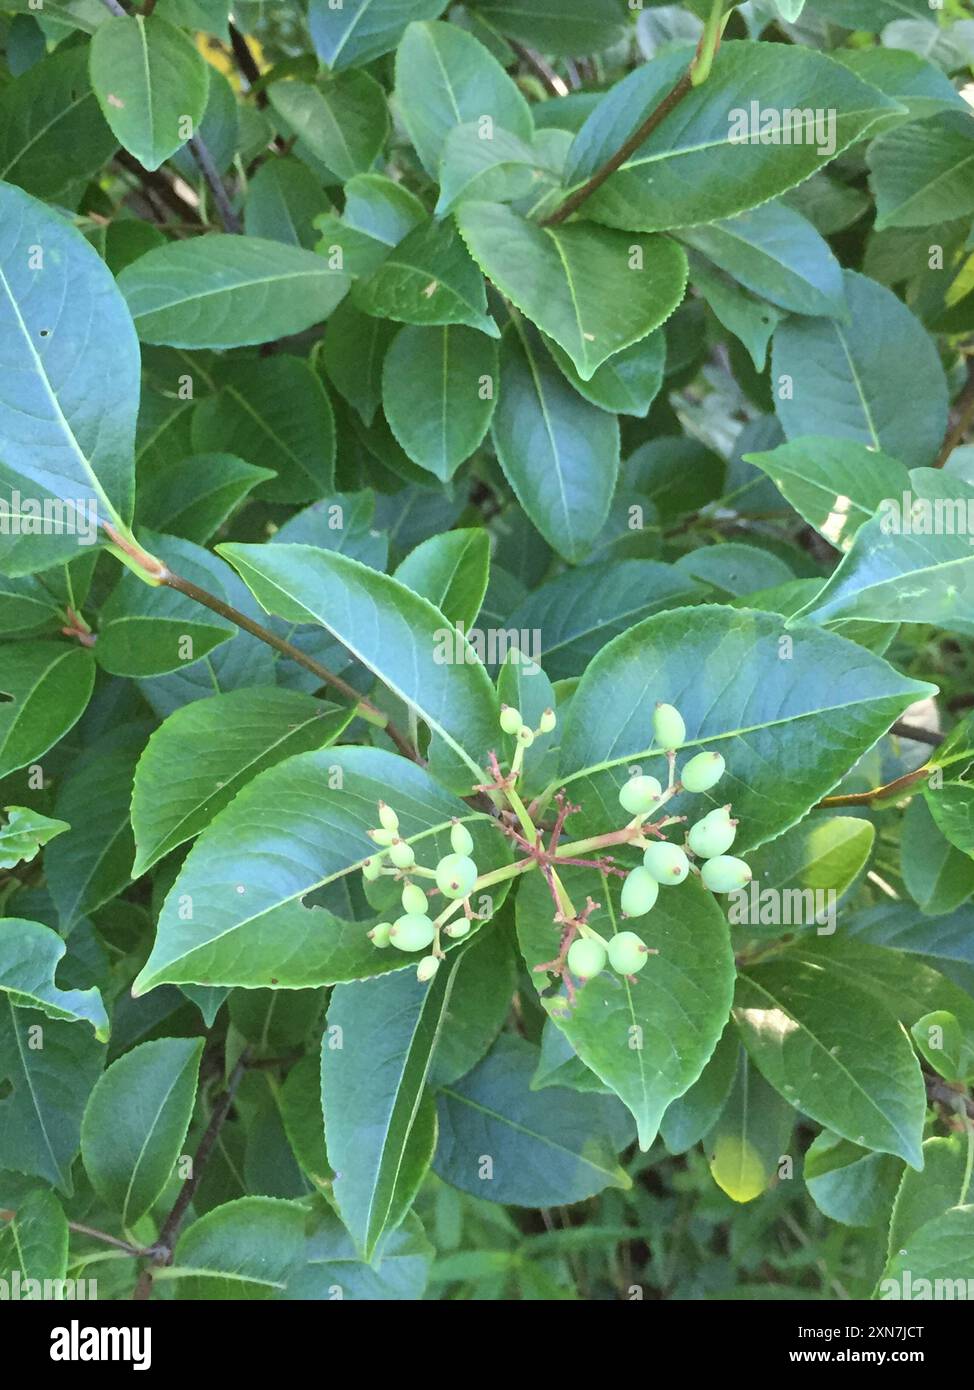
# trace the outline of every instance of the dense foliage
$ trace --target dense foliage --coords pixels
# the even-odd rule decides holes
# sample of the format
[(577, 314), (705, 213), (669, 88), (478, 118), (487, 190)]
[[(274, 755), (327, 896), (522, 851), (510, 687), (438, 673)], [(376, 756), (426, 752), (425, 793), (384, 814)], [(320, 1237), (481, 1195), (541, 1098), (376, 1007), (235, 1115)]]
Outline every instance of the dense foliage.
[(974, 713), (974, 446), (974, 17), (962, 0), (688, 0), (682, 7), (630, 0), (145, 0), (0, 0), (0, 965), (0, 1274), (8, 1297), (56, 1296), (70, 1277), (113, 1299), (940, 1297), (944, 1279), (974, 1288)]

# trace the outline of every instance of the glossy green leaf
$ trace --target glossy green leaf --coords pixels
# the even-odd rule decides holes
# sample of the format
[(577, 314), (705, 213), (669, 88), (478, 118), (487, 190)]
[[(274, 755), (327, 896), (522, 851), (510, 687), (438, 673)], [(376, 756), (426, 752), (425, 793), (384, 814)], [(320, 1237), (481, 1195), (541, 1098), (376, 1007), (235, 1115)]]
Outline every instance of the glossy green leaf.
[(723, 1031), (715, 1049), (700, 1075), (688, 1090), (669, 1104), (660, 1122), (660, 1134), (670, 1153), (685, 1153), (711, 1132), (723, 1109), (738, 1074), (741, 1045), (736, 1031), (729, 1023)]
[(62, 641), (52, 642), (22, 642), (5, 644), (0, 671), (0, 776), (36, 761), (74, 725), (88, 704), (94, 683), (95, 669), (91, 651)]
[(66, 950), (66, 943), (53, 930), (36, 922), (18, 918), (0, 918), (0, 987), (13, 1007), (39, 1009), (49, 1018), (73, 1021), (79, 1020), (91, 1024), (98, 1039), (103, 1042), (107, 1040), (109, 1029), (108, 1017), (97, 989), (63, 991), (55, 983), (55, 971)]
[(965, 1198), (967, 1145), (963, 1137), (957, 1134), (933, 1136), (923, 1143), (924, 1168), (919, 1172), (911, 1168), (904, 1169), (893, 1207), (889, 1225), (889, 1252), (891, 1256), (900, 1251), (907, 1240), (923, 1226), (959, 1204)]
[(896, 1158), (888, 1154), (870, 1152), (828, 1131), (823, 1131), (805, 1153), (803, 1175), (809, 1192), (819, 1209), (832, 1219), (848, 1226), (875, 1227), (888, 1224), (891, 1206), (902, 1177), (907, 1172)]
[(934, 819), (926, 799), (918, 796), (911, 801), (904, 816), (901, 849), (901, 869), (907, 890), (923, 913), (934, 915), (950, 912), (968, 899), (974, 891), (974, 861), (970, 854), (959, 849), (946, 838)]
[(83, 47), (56, 50), (14, 80), (5, 84), (0, 95), (0, 180), (18, 185), (35, 197), (54, 198), (67, 194), (77, 181), (97, 172), (118, 145), (102, 114), (88, 78), (88, 53)]
[(316, 217), (329, 210), (330, 204), (317, 176), (295, 157), (285, 156), (265, 161), (249, 183), (244, 208), (244, 227), (248, 236), (279, 241), (312, 251), (319, 238), (313, 224)]
[(836, 929), (835, 912), (838, 899), (849, 889), (870, 857), (875, 837), (875, 825), (853, 815), (818, 815), (802, 821), (777, 839), (748, 855), (748, 863), (753, 875), (752, 886), (738, 898), (731, 898), (730, 920), (749, 936), (777, 935), (813, 926), (820, 935), (829, 935)]
[(873, 142), (869, 150), (870, 182), (876, 198), (877, 215), (876, 228), (922, 226), (941, 223), (970, 214), (974, 209), (974, 133), (968, 112), (945, 112), (933, 119), (897, 128)]
[(278, 1299), (285, 1294), (290, 1273), (298, 1261), (303, 1242), (304, 1212), (297, 1203), (260, 1196), (249, 1196), (217, 1206), (188, 1226), (179, 1237), (173, 1259), (176, 1298), (198, 1300), (255, 1300)]
[(568, 354), (556, 343), (546, 339), (546, 345), (570, 384), (587, 400), (605, 410), (645, 417), (663, 384), (666, 344), (663, 332), (657, 331), (612, 356), (598, 368), (590, 379), (583, 381)]
[(493, 337), (500, 336), (496, 324), (487, 314), (486, 292), (483, 278), (450, 220), (439, 222), (429, 220), (408, 233), (367, 277), (356, 282), (352, 297), (356, 306), (368, 314), (416, 325), (466, 324)]
[(713, 1127), (703, 1141), (711, 1176), (720, 1189), (735, 1202), (745, 1204), (761, 1196), (779, 1174), (781, 1159), (786, 1156), (794, 1123), (794, 1112), (764, 1079), (744, 1050), (739, 1048), (738, 1065), (730, 1093)]
[(966, 1297), (974, 1277), (974, 1205), (957, 1205), (920, 1227), (907, 1237), (902, 1247), (893, 1254), (878, 1285), (877, 1296), (881, 1299), (917, 1299)]
[(341, 181), (369, 171), (382, 149), (388, 132), (389, 118), (384, 94), (379, 84), (365, 72), (355, 70), (316, 85), (295, 81), (273, 83), (268, 90), (271, 105), (291, 135), (299, 140), (301, 148), (323, 164)]
[(35, 858), (43, 845), (70, 828), (65, 822), (52, 819), (27, 807), (19, 806), (8, 806), (2, 809), (6, 820), (0, 827), (0, 869), (10, 869), (22, 862), (29, 862)]
[(42, 1286), (34, 1293), (27, 1280), (62, 1280), (66, 1277), (69, 1236), (67, 1220), (58, 1198), (50, 1191), (35, 1190), (26, 1195), (15, 1211), (6, 1211), (0, 1225), (0, 1259), (8, 1285), (18, 1274), (21, 1280), (19, 1298), (42, 1297)]
[(489, 534), (484, 528), (455, 530), (439, 536), (434, 536), (411, 552), (396, 571), (395, 578), (414, 592), (428, 599), (440, 610), (451, 624), (461, 624), (465, 630), (472, 626), (480, 610), (487, 584), (490, 558)]
[(627, 26), (625, 8), (615, 0), (520, 0), (514, 5), (508, 0), (479, 0), (478, 8), (486, 19), (504, 34), (539, 48), (546, 53), (570, 56), (600, 52), (625, 36)]
[(145, 526), (201, 545), (206, 543), (255, 487), (275, 477), (273, 470), (250, 464), (232, 453), (204, 453), (190, 455), (170, 467), (166, 473), (155, 476), (139, 490), (139, 519)]
[(309, 0), (308, 22), (312, 40), (320, 60), (334, 72), (366, 63), (395, 48), (405, 28), (410, 22), (436, 18), (444, 7), (439, 0), (344, 0), (339, 7), (327, 0)]

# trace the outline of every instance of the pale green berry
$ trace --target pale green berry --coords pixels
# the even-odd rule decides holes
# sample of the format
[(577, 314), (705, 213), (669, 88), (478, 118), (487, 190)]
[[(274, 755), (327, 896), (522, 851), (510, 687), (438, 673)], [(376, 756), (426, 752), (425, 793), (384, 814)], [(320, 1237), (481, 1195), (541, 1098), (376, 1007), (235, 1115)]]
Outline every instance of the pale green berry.
[(660, 782), (652, 776), (641, 775), (632, 777), (619, 791), (619, 801), (625, 811), (634, 816), (644, 814), (654, 809), (662, 794), (662, 788)]
[(680, 748), (686, 740), (686, 729), (684, 721), (678, 710), (671, 704), (657, 703), (653, 717), (654, 736), (657, 744), (665, 750), (674, 750)]
[(425, 914), (428, 906), (428, 900), (424, 891), (417, 885), (413, 883), (406, 883), (402, 891), (402, 906), (405, 913), (410, 914)]
[(644, 866), (661, 885), (673, 885), (681, 883), (689, 874), (689, 862), (683, 849), (676, 845), (665, 842), (653, 842), (645, 849), (643, 861)]
[(452, 854), (441, 859), (436, 869), (436, 884), (445, 897), (452, 899), (459, 899), (467, 897), (471, 891), (478, 876), (478, 870), (474, 861), (466, 855)]
[(725, 771), (725, 761), (722, 755), (716, 752), (706, 751), (695, 755), (681, 770), (680, 779), (685, 789), (690, 792), (697, 793), (709, 791), (720, 779)]
[(624, 976), (636, 973), (643, 968), (648, 958), (648, 949), (639, 937), (633, 932), (623, 931), (612, 937), (608, 944), (608, 960), (613, 969)]
[(522, 719), (519, 711), (514, 707), (502, 705), (499, 720), (502, 731), (507, 734), (517, 736), (522, 727)]
[(469, 831), (462, 823), (456, 823), (452, 826), (450, 837), (453, 851), (462, 856), (470, 856), (473, 850), (474, 843)]
[(405, 914), (397, 919), (390, 932), (391, 944), (404, 951), (415, 951), (423, 949), (431, 944), (435, 936), (435, 927), (431, 919), (426, 914)]
[(552, 732), (556, 726), (556, 716), (554, 711), (550, 708), (546, 708), (541, 715), (539, 722), (539, 733), (544, 734)]
[(606, 948), (599, 942), (589, 938), (579, 938), (572, 943), (567, 954), (567, 963), (570, 970), (576, 977), (583, 981), (595, 977), (604, 970), (607, 958)]
[(743, 889), (752, 877), (751, 869), (743, 860), (729, 855), (720, 855), (709, 859), (701, 867), (701, 877), (704, 885), (714, 893), (726, 894)]
[(444, 928), (445, 933), (452, 938), (460, 938), (468, 934), (471, 929), (471, 922), (465, 918), (460, 918), (447, 924)]
[(415, 863), (415, 852), (409, 844), (400, 839), (395, 839), (389, 849), (389, 856), (392, 863), (399, 869), (407, 870), (413, 867)]
[(368, 831), (370, 838), (377, 844), (384, 847), (390, 847), (396, 837), (395, 831), (384, 828), (375, 828)]
[(518, 742), (525, 747), (529, 747), (533, 744), (535, 736), (534, 732), (525, 725), (522, 725), (518, 732), (517, 736)]
[(421, 983), (425, 983), (433, 979), (439, 968), (440, 962), (436, 956), (432, 955), (427, 955), (420, 960), (417, 969), (417, 978)]
[(383, 827), (395, 833), (399, 830), (399, 820), (398, 816), (394, 810), (383, 802), (379, 801), (378, 806), (380, 822)]
[(389, 947), (390, 941), (391, 924), (383, 922), (378, 924), (366, 934), (376, 947), (381, 948)]
[(736, 835), (737, 821), (730, 817), (730, 806), (724, 806), (713, 811), (692, 826), (688, 834), (688, 844), (694, 854), (705, 859), (710, 859), (726, 853), (733, 843)]
[(629, 917), (636, 917), (644, 915), (649, 912), (656, 902), (659, 891), (659, 883), (645, 867), (638, 867), (628, 874), (623, 885), (620, 899), (622, 912)]
[(363, 877), (369, 882), (375, 882), (381, 875), (381, 858), (377, 856), (365, 860), (362, 866)]

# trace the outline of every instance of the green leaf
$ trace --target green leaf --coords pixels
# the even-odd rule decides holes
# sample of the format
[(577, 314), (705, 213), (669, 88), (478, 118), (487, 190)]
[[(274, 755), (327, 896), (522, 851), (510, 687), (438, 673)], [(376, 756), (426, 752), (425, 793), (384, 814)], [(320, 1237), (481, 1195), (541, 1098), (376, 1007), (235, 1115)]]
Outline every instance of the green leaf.
[[(0, 1219), (0, 1259), (8, 1284), (14, 1272), (19, 1273), (21, 1281), (19, 1297), (30, 1298), (33, 1292), (25, 1285), (28, 1280), (62, 1280), (66, 1277), (69, 1239), (68, 1223), (60, 1203), (52, 1191), (35, 1190), (27, 1194), (14, 1211), (4, 1213), (4, 1219)], [(43, 1291), (38, 1287), (35, 1297), (40, 1298)]]
[(2, 810), (7, 822), (0, 826), (0, 869), (10, 869), (22, 862), (31, 862), (40, 851), (40, 847), (71, 827), (65, 822), (54, 820), (29, 808), (21, 806), (7, 806)]
[(249, 1196), (215, 1207), (186, 1228), (178, 1240), (169, 1277), (176, 1278), (176, 1298), (199, 1300), (274, 1300), (284, 1295), (290, 1274), (298, 1260), (303, 1242), (304, 1210), (298, 1203), (260, 1196)]
[(326, 166), (343, 183), (355, 175), (368, 172), (384, 146), (389, 127), (389, 117), (383, 90), (377, 82), (364, 71), (351, 71), (316, 85), (295, 81), (273, 82), (267, 91), (271, 105), (284, 122), (288, 132), (299, 140), (301, 149)]
[[(828, 435), (856, 441), (899, 459), (909, 468), (931, 464), (940, 447), (947, 421), (947, 387), (936, 347), (911, 311), (887, 288), (850, 270), (843, 273), (851, 320), (846, 324), (833, 319), (789, 318), (774, 335), (772, 366), (776, 412), (789, 441), (805, 435)], [(911, 403), (920, 396), (925, 408), (917, 412)], [(887, 348), (894, 341), (900, 349), (892, 355)]]
[(478, 933), (463, 952), (459, 953), (443, 1015), (443, 1021), (430, 1069), (430, 1084), (435, 1087), (452, 1084), (472, 1070), (490, 1048), (508, 1017), (517, 987), (517, 956), (509, 912), (485, 930)]
[(294, 622), (315, 622), (325, 628), (392, 691), (414, 709), (446, 747), (441, 774), (451, 788), (466, 793), (472, 784), (482, 780), (487, 754), (497, 740), (496, 701), (487, 673), (466, 642), (432, 603), (412, 593), (403, 584), (345, 556), (307, 546), (226, 544), (219, 549), (241, 574), (265, 609)]
[(424, 327), (406, 325), (399, 331), (385, 355), (382, 371), (382, 401), (389, 426), (411, 460), (447, 483), (460, 465), (476, 451), (488, 432), (497, 393), (498, 361), (497, 345), (483, 334), (463, 325)]
[(385, 353), (399, 329), (395, 322), (371, 316), (361, 311), (347, 298), (333, 314), (321, 348), (319, 361), (333, 386), (358, 413), (365, 425), (371, 425), (382, 402), (382, 377)]
[(958, 1205), (912, 1232), (888, 1263), (878, 1287), (877, 1296), (882, 1299), (966, 1298), (974, 1277), (974, 1205)]
[(436, 18), (443, 9), (442, 0), (344, 0), (338, 8), (328, 0), (309, 0), (308, 24), (315, 50), (322, 62), (334, 72), (364, 64), (396, 48), (405, 28), (410, 22)]
[(700, 256), (692, 255), (690, 261), (690, 278), (695, 289), (707, 303), (720, 323), (745, 346), (757, 372), (764, 371), (768, 344), (775, 327), (784, 317), (778, 310), (742, 291), (729, 278), (714, 270)]
[(582, 380), (569, 356), (558, 344), (546, 339), (546, 344), (555, 361), (575, 390), (587, 400), (605, 410), (645, 417), (663, 384), (666, 344), (664, 332), (657, 331), (613, 356), (600, 366), (588, 381)]
[(454, 127), (447, 136), (439, 169), (440, 194), (434, 211), (439, 218), (461, 205), (475, 200), (491, 208), (511, 201), (531, 198), (536, 192), (538, 183), (547, 173), (548, 183), (553, 183), (558, 172), (548, 164), (549, 155), (542, 146), (532, 144), (502, 128), (486, 124), (482, 118)]
[(2, 918), (0, 922), (0, 988), (14, 1007), (38, 1009), (51, 1019), (90, 1022), (99, 1041), (107, 1041), (109, 1022), (98, 989), (62, 991), (55, 983), (55, 971), (67, 948), (65, 942), (52, 929), (36, 922), (18, 918)]
[[(795, 823), (833, 787), (911, 702), (933, 692), (931, 686), (902, 677), (881, 659), (833, 634), (805, 628), (792, 649), (778, 645), (787, 634), (781, 619), (772, 614), (710, 606), (652, 616), (615, 639), (592, 660), (573, 698), (562, 739), (560, 783), (571, 787), (570, 797), (584, 806), (576, 821), (595, 832), (603, 830), (604, 808), (617, 806), (617, 792), (633, 766), (666, 777), (663, 751), (652, 751), (652, 711), (656, 701), (675, 703), (687, 725), (686, 758), (702, 747), (722, 752), (728, 766), (723, 778), (708, 796), (711, 804), (732, 803), (740, 824), (737, 843), (744, 851), (776, 836)], [(789, 659), (778, 658), (781, 650), (792, 650)]]
[(267, 687), (230, 691), (177, 709), (152, 735), (137, 765), (132, 798), (132, 822), (138, 850), (132, 873), (137, 878), (172, 849), (194, 837), (260, 772), (299, 752), (331, 745), (340, 735), (354, 714), (296, 691)]
[(90, 530), (91, 513), (122, 527), (131, 518), (134, 468), (133, 456), (139, 389), (139, 351), (128, 312), (108, 270), (87, 241), (54, 212), (13, 186), (0, 185), (0, 339), (5, 344), (0, 392), (0, 434), (4, 439), (0, 478), (0, 493), (6, 499), (27, 480), (36, 498), (66, 499), (62, 534), (5, 538), (0, 553), (0, 565), (7, 574), (22, 574), (77, 555), (78, 539)]
[(974, 522), (974, 489), (956, 476), (934, 468), (911, 469), (906, 489), (887, 493), (876, 516), (860, 528), (852, 546), (816, 597), (797, 616), (817, 622), (831, 622), (840, 617), (879, 621), (935, 623), (954, 631), (974, 632), (974, 562), (969, 519)]
[(274, 501), (294, 503), (317, 500), (333, 490), (336, 447), (334, 414), (322, 380), (306, 360), (287, 354), (278, 354), (266, 359), (234, 362), (221, 372), (219, 393), (200, 402), (194, 411), (191, 429), (194, 449), (202, 453), (227, 449), (254, 465), (272, 469), (277, 476), (261, 485), (258, 496)]
[(617, 1103), (612, 1098), (550, 1089), (534, 1092), (529, 1085), (537, 1063), (537, 1051), (522, 1039), (506, 1033), (472, 1072), (457, 1083), (441, 1088), (438, 1097), (440, 1136), (434, 1163), (435, 1172), (454, 1187), (488, 1201), (541, 1208), (581, 1201), (608, 1187), (628, 1188), (632, 1182), (616, 1160)]
[[(815, 927), (824, 936), (835, 930), (835, 904), (858, 877), (870, 856), (875, 838), (874, 824), (851, 815), (814, 815), (748, 856), (754, 888), (732, 901), (730, 922), (741, 925), (749, 936), (781, 935), (783, 930)], [(769, 921), (764, 920), (764, 903), (770, 908)], [(773, 896), (761, 903), (760, 896), (769, 891)], [(757, 908), (757, 920), (751, 907)]]
[(230, 453), (202, 453), (190, 455), (169, 467), (165, 473), (153, 476), (139, 489), (139, 520), (146, 526), (201, 545), (205, 544), (256, 486), (276, 476), (271, 470), (251, 464)]
[(870, 183), (876, 198), (876, 228), (924, 226), (963, 217), (974, 211), (974, 137), (969, 112), (950, 111), (929, 120), (900, 127), (873, 141), (869, 148)]
[(451, 220), (440, 222), (429, 220), (411, 230), (367, 277), (355, 283), (352, 298), (358, 308), (374, 316), (417, 325), (466, 324), (493, 337), (500, 337), (496, 324), (487, 314), (487, 301), (483, 277), (466, 250)]
[(327, 318), (349, 289), (349, 277), (331, 270), (323, 258), (303, 249), (256, 237), (214, 234), (167, 244), (149, 252), (123, 270), (117, 282), (130, 308), (139, 336), (146, 342), (186, 348), (227, 348), (260, 343), (296, 334)]
[(901, 496), (910, 483), (909, 473), (898, 461), (876, 449), (854, 441), (823, 436), (804, 436), (767, 452), (744, 454), (744, 460), (763, 470), (796, 511), (837, 549), (848, 550), (858, 529), (872, 518), (885, 499)]
[(909, 1168), (904, 1169), (893, 1207), (889, 1229), (889, 1252), (891, 1256), (902, 1249), (906, 1241), (927, 1223), (938, 1218), (965, 1199), (967, 1144), (961, 1135), (929, 1137), (923, 1144), (924, 1167), (921, 1173)]
[(914, 1170), (904, 1169), (896, 1158), (888, 1154), (872, 1153), (824, 1130), (805, 1153), (803, 1174), (809, 1193), (821, 1211), (833, 1220), (855, 1227), (874, 1227), (888, 1222), (890, 1209), (902, 1176)]
[(5, 644), (0, 672), (0, 776), (37, 761), (75, 724), (88, 704), (94, 684), (95, 669), (91, 650), (58, 642), (22, 642)]
[(209, 66), (187, 34), (156, 14), (110, 18), (97, 29), (90, 45), (90, 79), (103, 113), (117, 140), (149, 170), (156, 169), (195, 133), (205, 112), (209, 88)]
[(965, 1040), (963, 1030), (956, 1016), (945, 1010), (937, 1010), (923, 1016), (913, 1024), (910, 1031), (918, 1049), (925, 1060), (932, 1069), (949, 1081), (962, 1084), (966, 1082), (974, 1056), (974, 1051)]
[(687, 275), (685, 254), (671, 239), (643, 238), (581, 222), (546, 229), (528, 221), (501, 203), (465, 203), (457, 212), (458, 225), (470, 252), (492, 282), (545, 333), (564, 348), (583, 380), (590, 380), (597, 368), (615, 353), (640, 340), (667, 319), (683, 298)]
[[(627, 979), (606, 971), (586, 983), (569, 1009), (560, 994), (541, 998), (551, 1018), (569, 1040), (581, 1060), (617, 1094), (636, 1119), (640, 1148), (645, 1151), (652, 1144), (667, 1106), (695, 1082), (715, 1048), (728, 1016), (733, 994), (734, 966), (726, 921), (715, 900), (696, 880), (681, 887), (680, 894), (662, 894), (645, 926), (646, 943), (659, 952), (635, 978)], [(534, 984), (540, 993), (551, 981), (536, 968), (557, 954), (558, 940), (548, 884), (536, 873), (522, 883), (517, 896), (518, 938)], [(572, 901), (580, 906), (588, 893), (605, 911), (592, 916), (592, 924), (607, 940), (621, 928), (618, 911), (607, 880), (566, 868), (563, 882)]]
[(922, 1168), (921, 1141), (927, 1103), (922, 1074), (904, 1030), (894, 1014), (864, 989), (850, 982), (841, 971), (830, 969), (829, 959), (792, 950), (772, 963), (754, 966), (738, 979), (734, 1016), (750, 1055), (764, 1077), (797, 1109), (859, 1146), (900, 1156), (914, 1168)]
[[(752, 208), (799, 184), (860, 137), (885, 113), (898, 111), (898, 105), (824, 55), (806, 48), (743, 42), (725, 42), (717, 52), (708, 81), (692, 90), (612, 176), (586, 201), (586, 215), (610, 226), (649, 232), (713, 222)], [(570, 189), (583, 185), (642, 124), (686, 69), (692, 50), (680, 48), (634, 70), (604, 96), (575, 138), (563, 178)], [(820, 112), (820, 129), (808, 130), (798, 114), (798, 142), (789, 112), (802, 113), (805, 109)], [(760, 134), (771, 121), (778, 122), (777, 140), (760, 142)], [(752, 133), (755, 105), (761, 113)]]
[(496, 125), (527, 142), (532, 138), (533, 124), (530, 109), (520, 90), (485, 46), (458, 25), (434, 21), (409, 24), (396, 51), (395, 103), (425, 171), (435, 178), (447, 136), (455, 126), (475, 121), (486, 113)]
[(747, 1053), (738, 1046), (738, 1065), (730, 1093), (713, 1127), (704, 1140), (711, 1175), (718, 1187), (735, 1202), (745, 1204), (762, 1195), (779, 1172), (780, 1157), (787, 1153), (794, 1123), (794, 1111), (764, 1079), (756, 1069)]
[(792, 572), (778, 555), (755, 546), (730, 541), (718, 546), (702, 547), (679, 557), (673, 566), (703, 584), (709, 585), (721, 597), (739, 597), (792, 582), (794, 577)]
[(923, 913), (934, 915), (950, 912), (968, 899), (974, 891), (974, 859), (946, 839), (933, 818), (927, 800), (916, 796), (910, 803), (904, 818), (901, 846), (901, 868), (906, 888)]
[(329, 210), (330, 204), (317, 176), (295, 157), (283, 156), (265, 161), (249, 183), (244, 208), (244, 226), (247, 236), (275, 240), (312, 251), (318, 239), (313, 223), (315, 218)]
[(448, 852), (452, 818), (463, 818), (475, 840), (475, 857), (483, 873), (510, 860), (508, 848), (487, 817), (473, 815), (465, 804), (440, 788), (422, 768), (382, 750), (355, 746), (302, 753), (262, 772), (243, 788), (202, 834), (190, 852), (162, 908), (152, 955), (133, 985), (137, 997), (164, 982), (293, 989), (364, 978), (404, 967), (408, 963), (397, 950), (378, 951), (365, 934), (379, 915), (364, 921), (346, 921), (305, 900), (315, 891), (358, 869), (376, 850), (367, 833), (376, 822), (378, 800), (392, 804), (400, 817), (401, 835), (413, 844), (419, 861), (434, 864)]
[(544, 351), (540, 338), (530, 326), (514, 320), (505, 332), (501, 352), (501, 392), (492, 423), (492, 437), (499, 461), (521, 505), (544, 538), (564, 559), (576, 564), (590, 548), (606, 521), (617, 475), (620, 446), (618, 420), (583, 399), (571, 388)]
[(0, 90), (0, 178), (39, 198), (70, 197), (70, 189), (80, 181), (96, 173), (118, 147), (114, 135), (104, 120), (88, 79), (88, 54), (82, 46), (50, 53)]
[(301, 1300), (328, 1300), (340, 1295), (343, 1299), (399, 1301), (419, 1300), (423, 1295), (434, 1253), (415, 1215), (410, 1214), (401, 1226), (390, 1232), (381, 1240), (372, 1265), (359, 1259), (352, 1239), (336, 1215), (323, 1204), (316, 1208), (300, 1265), (289, 1280), (287, 1298)]
[(711, 1131), (719, 1118), (738, 1074), (741, 1046), (736, 1030), (729, 1023), (724, 1029), (715, 1049), (700, 1075), (687, 1091), (670, 1103), (661, 1119), (660, 1134), (669, 1152), (677, 1154), (688, 1151)]
[(113, 1062), (95, 1085), (85, 1110), (81, 1134), (82, 1161), (95, 1190), (119, 1215), (124, 1227), (131, 1229), (155, 1204), (172, 1177), (184, 1143), (195, 1103), (198, 1074), (204, 1043), (203, 1038), (161, 1038), (139, 1045)]
[(321, 1067), (322, 1103), (329, 1158), (337, 1173), (332, 1190), (344, 1223), (366, 1261), (372, 1258), (382, 1234), (403, 1216), (397, 1197), (408, 1150), (415, 1141), (415, 1128), (427, 1078), (457, 966), (457, 955), (443, 964), (431, 984), (420, 984), (411, 968), (364, 982), (337, 986), (329, 1004)]
[(428, 599), (443, 613), (449, 623), (470, 629), (480, 611), (487, 585), (490, 559), (489, 533), (483, 528), (456, 530), (432, 537), (413, 550), (396, 571), (395, 578), (414, 592)]
[(974, 785), (963, 781), (945, 781), (941, 786), (935, 787), (929, 784), (924, 787), (924, 794), (931, 814), (941, 832), (949, 842), (964, 853), (969, 855), (974, 854)]
[(842, 318), (847, 314), (841, 268), (828, 244), (808, 220), (784, 203), (767, 203), (728, 220), (718, 221), (680, 232), (680, 239), (699, 251), (751, 291), (791, 312)]
[(8, 997), (0, 1002), (0, 1085), (6, 1094), (0, 1103), (0, 1168), (37, 1176), (69, 1195), (73, 1191), (71, 1168), (79, 1149), (81, 1120), (87, 1098), (104, 1064), (105, 1048), (88, 1028), (78, 1028), (75, 1023), (48, 1019), (42, 1012), (13, 1005)]
[(562, 56), (585, 55), (602, 51), (627, 36), (627, 22), (624, 6), (616, 0), (517, 0), (516, 5), (509, 0), (478, 0), (477, 8), (487, 20), (504, 34), (541, 49), (545, 53)]

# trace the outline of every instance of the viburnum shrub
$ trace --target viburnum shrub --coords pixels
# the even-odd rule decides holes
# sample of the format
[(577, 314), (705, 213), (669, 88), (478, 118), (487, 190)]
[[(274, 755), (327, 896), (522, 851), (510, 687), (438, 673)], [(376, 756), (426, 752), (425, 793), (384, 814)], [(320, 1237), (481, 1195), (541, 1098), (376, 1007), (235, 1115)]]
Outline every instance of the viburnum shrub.
[(911, 1298), (974, 1285), (974, 444), (974, 14), (962, 0), (690, 0), (679, 6), (629, 0), (0, 0), (0, 1143), (0, 1296), (125, 1299)]

